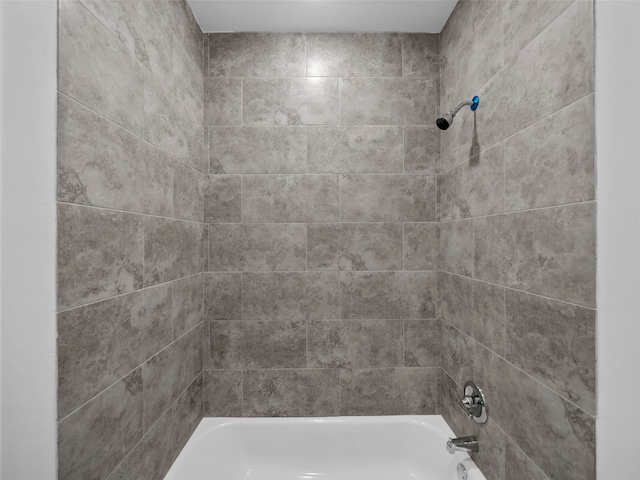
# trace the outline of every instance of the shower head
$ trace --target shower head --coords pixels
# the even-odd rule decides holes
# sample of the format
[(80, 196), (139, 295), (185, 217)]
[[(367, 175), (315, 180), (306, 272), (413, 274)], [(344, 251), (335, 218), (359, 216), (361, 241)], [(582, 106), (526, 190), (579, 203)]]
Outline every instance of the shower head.
[(471, 101), (466, 101), (462, 102), (456, 107), (450, 111), (444, 114), (436, 120), (436, 126), (442, 130), (447, 130), (452, 123), (453, 119), (460, 109), (464, 106), (469, 105), (471, 110), (474, 111), (478, 108), (480, 98), (475, 95)]

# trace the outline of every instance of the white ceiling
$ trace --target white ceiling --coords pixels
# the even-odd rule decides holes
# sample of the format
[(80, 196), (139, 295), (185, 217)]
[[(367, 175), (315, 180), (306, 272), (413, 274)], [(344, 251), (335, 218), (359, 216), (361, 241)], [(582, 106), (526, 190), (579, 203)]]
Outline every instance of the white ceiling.
[(415, 32), (436, 33), (440, 32), (458, 0), (187, 0), (203, 32)]

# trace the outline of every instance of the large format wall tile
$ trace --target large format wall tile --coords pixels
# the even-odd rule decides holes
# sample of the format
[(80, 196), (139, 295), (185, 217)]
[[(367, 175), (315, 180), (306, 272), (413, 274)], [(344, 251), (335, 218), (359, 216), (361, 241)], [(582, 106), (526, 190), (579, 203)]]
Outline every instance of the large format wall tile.
[(444, 322), (442, 334), (442, 355), (441, 364), (443, 369), (456, 384), (463, 385), (468, 380), (473, 378), (474, 372), (474, 355), (475, 343), (472, 338)]
[(172, 311), (173, 329), (173, 338), (174, 340), (181, 336), (203, 321), (203, 313), (204, 309), (203, 300), (203, 275), (199, 274), (177, 280), (172, 283), (172, 289), (173, 307)]
[(204, 126), (229, 125), (240, 125), (242, 117), (242, 82), (240, 78), (206, 78), (204, 86)]
[(340, 370), (340, 415), (386, 415), (409, 414), (418, 415), (435, 414), (437, 398), (437, 368), (429, 368), (395, 369), (388, 369), (357, 369)]
[(109, 480), (153, 480), (164, 477), (170, 468), (178, 453), (174, 448), (172, 412), (168, 411), (145, 435), (131, 452), (106, 479)]
[(203, 393), (204, 401), (204, 416), (211, 417), (240, 417), (243, 415), (242, 406), (242, 384), (243, 370), (209, 370), (205, 369), (203, 373), (204, 381), (204, 389)]
[(334, 319), (339, 317), (339, 289), (337, 272), (322, 272), (292, 273), (244, 273), (243, 278), (243, 319), (290, 319), (294, 318), (309, 319)]
[(402, 270), (402, 224), (398, 223), (338, 224), (309, 224), (307, 228), (307, 262), (309, 270)]
[(244, 373), (243, 394), (244, 416), (330, 416), (339, 414), (339, 385), (338, 370), (332, 369), (290, 369), (288, 370), (251, 370)]
[(211, 175), (205, 180), (204, 195), (204, 221), (208, 223), (235, 223), (241, 221), (241, 177), (236, 175)]
[(204, 310), (205, 320), (238, 320), (242, 319), (243, 284), (242, 274), (236, 273), (204, 273)]
[(474, 222), (467, 220), (463, 221), (458, 221), (448, 222), (440, 224), (440, 268), (446, 271), (466, 276), (474, 276)]
[(58, 477), (71, 480), (84, 480), (90, 478), (105, 478), (120, 462), (143, 436), (143, 401), (142, 374), (138, 368), (63, 420), (58, 425)]
[(407, 77), (419, 77), (440, 78), (440, 39), (438, 34), (406, 33), (401, 34), (402, 44), (402, 76)]
[(505, 210), (517, 210), (593, 200), (595, 196), (595, 163), (594, 96), (590, 95), (511, 137), (505, 143)]
[(432, 125), (436, 114), (436, 85), (434, 79), (414, 78), (340, 78), (340, 122), (346, 124), (362, 124), (377, 125), (381, 124), (396, 125)]
[(203, 326), (199, 325), (164, 349), (144, 363), (142, 367), (144, 406), (144, 421), (145, 431), (159, 419), (178, 397), (192, 382), (203, 369)]
[(396, 33), (312, 33), (307, 35), (307, 76), (336, 76), (348, 77), (352, 76), (369, 77), (398, 77), (402, 75), (402, 43), (400, 35)]
[(440, 367), (441, 363), (442, 339), (442, 329), (440, 320), (404, 320), (404, 358), (403, 365), (406, 367)]
[(247, 223), (254, 222), (266, 223), (271, 222), (329, 222), (338, 220), (338, 175), (247, 175), (242, 177), (242, 221)]
[(415, 173), (434, 174), (440, 171), (440, 130), (432, 125), (427, 126), (404, 126), (404, 169), (405, 173)]
[(306, 172), (307, 150), (307, 130), (301, 126), (265, 126), (217, 127), (210, 127), (210, 163), (211, 173), (217, 174), (274, 173), (283, 173), (298, 174)]
[(143, 279), (143, 222), (141, 216), (119, 212), (62, 204), (58, 204), (58, 232), (57, 271), (58, 306), (59, 310), (104, 299), (115, 295), (129, 292), (142, 287)]
[(475, 225), (475, 275), (480, 279), (588, 306), (595, 305), (595, 203), (583, 204), (484, 218)]
[(310, 78), (249, 78), (243, 79), (242, 102), (242, 119), (245, 124), (337, 124), (339, 111), (338, 84), (338, 78), (327, 78), (314, 77)]
[(271, 321), (232, 321), (216, 321), (208, 322), (209, 334), (208, 352), (209, 360), (207, 368), (224, 369), (256, 369), (279, 368), (306, 368), (306, 347), (307, 329), (306, 322), (285, 320)]
[(59, 313), (57, 321), (58, 329), (58, 418), (63, 417), (114, 383), (172, 341), (172, 329), (171, 314), (172, 308), (171, 287), (163, 285)]
[(439, 176), (439, 214), (442, 221), (452, 220), (477, 216), (501, 213), (504, 207), (504, 161), (503, 148), (499, 146), (485, 151)]
[(58, 86), (60, 91), (135, 133), (140, 135), (143, 131), (144, 115), (144, 97), (143, 93), (144, 69), (132, 53), (77, 0), (62, 0), (59, 7)]
[(403, 238), (404, 270), (434, 270), (438, 269), (439, 263), (440, 239), (440, 226), (436, 223), (403, 223)]
[(65, 96), (58, 94), (58, 201), (166, 216), (173, 215), (172, 195), (173, 189), (174, 163), (169, 156), (131, 133)]
[(403, 325), (401, 321), (393, 320), (353, 320), (349, 321), (336, 320), (332, 321), (315, 321), (309, 322), (308, 342), (308, 368), (338, 368), (397, 367), (402, 366), (403, 340)]
[(506, 359), (518, 366), (528, 373), (589, 412), (595, 415), (596, 409), (595, 381), (596, 356), (595, 345), (595, 310), (584, 308), (514, 291), (508, 289), (506, 299), (507, 333), (507, 346)]
[(306, 43), (304, 34), (298, 33), (219, 33), (208, 35), (208, 76), (213, 77), (288, 77), (305, 76), (306, 65), (305, 52)]
[(435, 318), (436, 310), (436, 272), (423, 271), (425, 272), (340, 272), (341, 319), (408, 319)]
[(195, 274), (203, 271), (203, 225), (197, 223), (152, 217), (144, 217), (144, 284), (147, 286)]
[(413, 222), (427, 222), (435, 220), (435, 181), (433, 176), (413, 175), (342, 175), (340, 181), (340, 220), (348, 222), (396, 222), (400, 221)]
[(288, 271), (286, 270), (301, 271), (306, 269), (306, 260), (307, 238), (305, 225), (301, 224), (211, 224), (209, 228), (209, 271), (252, 271), (273, 270)]
[(203, 206), (204, 198), (204, 191), (205, 176), (198, 171), (191, 167), (179, 162), (175, 162), (173, 182), (173, 204), (174, 216), (177, 218), (199, 222), (203, 222), (204, 210)]
[(402, 127), (380, 126), (317, 126), (308, 128), (308, 173), (403, 173), (403, 134)]
[(518, 478), (523, 478), (523, 480), (550, 480), (539, 467), (533, 463), (519, 447), (510, 442), (506, 444), (505, 453), (505, 479)]
[[(546, 387), (483, 347), (479, 347), (476, 352), (476, 382), (484, 387), (486, 392), (493, 392), (493, 417), (505, 432), (551, 479), (576, 478), (595, 480), (595, 418), (561, 397)], [(522, 406), (514, 410), (513, 404)]]
[(203, 415), (203, 376), (201, 372), (197, 377), (178, 398), (172, 407), (173, 435), (173, 447), (175, 451), (180, 452), (187, 442), (198, 425)]

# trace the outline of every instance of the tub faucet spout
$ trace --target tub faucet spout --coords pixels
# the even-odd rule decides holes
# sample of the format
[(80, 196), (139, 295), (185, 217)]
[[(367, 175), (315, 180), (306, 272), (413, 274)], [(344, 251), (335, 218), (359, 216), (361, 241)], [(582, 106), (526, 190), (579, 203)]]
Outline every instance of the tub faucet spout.
[(476, 436), (465, 436), (467, 437), (451, 438), (449, 439), (446, 446), (448, 453), (453, 454), (458, 451), (467, 452), (479, 452), (479, 445)]

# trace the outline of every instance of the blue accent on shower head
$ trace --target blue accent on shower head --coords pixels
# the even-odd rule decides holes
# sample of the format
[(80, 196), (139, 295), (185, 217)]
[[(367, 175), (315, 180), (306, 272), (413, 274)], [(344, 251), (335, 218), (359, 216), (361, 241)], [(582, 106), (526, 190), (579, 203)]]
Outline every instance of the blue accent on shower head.
[(480, 100), (479, 96), (474, 96), (471, 103), (470, 108), (473, 112), (474, 111), (478, 108)]

